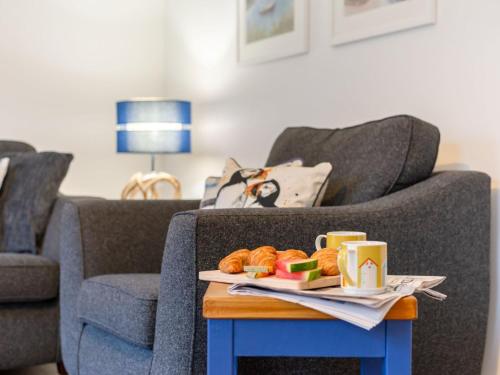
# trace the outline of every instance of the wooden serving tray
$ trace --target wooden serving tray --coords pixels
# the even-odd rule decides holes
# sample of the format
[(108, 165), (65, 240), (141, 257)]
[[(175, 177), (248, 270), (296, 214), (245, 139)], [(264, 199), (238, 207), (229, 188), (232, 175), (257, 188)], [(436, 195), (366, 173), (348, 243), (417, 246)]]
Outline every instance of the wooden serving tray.
[(227, 274), (217, 270), (199, 272), (199, 279), (205, 281), (217, 282), (229, 284), (236, 284), (243, 283), (251, 285), (273, 288), (300, 290), (315, 289), (340, 285), (340, 276), (323, 276), (318, 279), (311, 281), (302, 281), (283, 279), (272, 276), (256, 279), (247, 278), (246, 273), (234, 274)]

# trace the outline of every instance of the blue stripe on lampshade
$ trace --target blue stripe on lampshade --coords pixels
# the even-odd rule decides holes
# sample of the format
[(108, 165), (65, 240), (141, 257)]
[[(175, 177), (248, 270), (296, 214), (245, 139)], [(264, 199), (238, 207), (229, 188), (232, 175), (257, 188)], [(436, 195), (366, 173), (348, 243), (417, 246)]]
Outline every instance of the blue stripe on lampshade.
[(138, 123), (170, 123), (191, 124), (191, 105), (189, 101), (170, 100), (156, 99), (158, 100), (136, 100), (122, 101), (117, 103), (117, 124)]
[(117, 103), (117, 152), (134, 153), (191, 153), (191, 137), (190, 133), (191, 113), (191, 103), (186, 101), (155, 99), (140, 99), (136, 100), (122, 101)]
[(190, 130), (173, 131), (169, 130), (157, 131), (129, 131), (117, 130), (117, 152), (136, 153), (191, 153)]

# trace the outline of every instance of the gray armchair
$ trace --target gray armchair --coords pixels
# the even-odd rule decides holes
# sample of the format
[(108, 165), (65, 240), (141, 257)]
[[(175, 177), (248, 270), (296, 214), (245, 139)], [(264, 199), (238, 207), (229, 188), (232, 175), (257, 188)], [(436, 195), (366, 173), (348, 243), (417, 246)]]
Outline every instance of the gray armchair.
[[(401, 164), (376, 160), (379, 169), (391, 164), (400, 168), (399, 180), (375, 193), (370, 187), (379, 184), (375, 177), (357, 193), (355, 187), (367, 182), (350, 179), (333, 183), (325, 202), (337, 199), (336, 206), (299, 209), (245, 209), (197, 210), (197, 201), (132, 202), (128, 201), (93, 201), (67, 202), (61, 212), (65, 224), (61, 239), (61, 289), (63, 358), (71, 375), (104, 374), (205, 374), (206, 324), (201, 315), (202, 300), (207, 284), (197, 280), (197, 271), (215, 268), (220, 258), (237, 248), (271, 244), (279, 248), (300, 248), (312, 251), (315, 235), (331, 230), (363, 230), (372, 239), (383, 239), (389, 243), (389, 273), (447, 275), (448, 279), (440, 289), (450, 297), (443, 303), (420, 299), (419, 317), (414, 330), (414, 374), (464, 373), (479, 374), (484, 350), (488, 305), (490, 205), (490, 178), (479, 172), (443, 172), (429, 176), (416, 176), (428, 159), (433, 167), (435, 156), (420, 154), (436, 152), (435, 128), (408, 117), (389, 118), (392, 127), (410, 126), (415, 144), (405, 152), (405, 162)], [(282, 359), (240, 358), (239, 374), (273, 373), (280, 374), (353, 374), (359, 369), (356, 361), (347, 359)], [(279, 162), (279, 153), (286, 159), (290, 148), (283, 145), (288, 135), (306, 131), (311, 135), (300, 140), (315, 140), (316, 129), (287, 129), (274, 145), (269, 164)], [(313, 157), (326, 158), (317, 142), (312, 156), (307, 150), (299, 150), (306, 163), (314, 163)], [(358, 132), (375, 131), (379, 137), (385, 132), (376, 123), (348, 129)], [(338, 158), (337, 167), (340, 173), (331, 177), (341, 179), (343, 172), (356, 167), (350, 160), (351, 168), (342, 167)], [(316, 141), (335, 138), (323, 133)], [(398, 146), (388, 142), (385, 147)]]
[[(130, 369), (123, 373), (142, 374), (139, 370), (135, 372), (139, 365), (144, 365), (146, 370), (151, 356), (150, 345), (138, 345), (128, 337), (128, 340), (112, 342), (105, 341), (92, 343), (93, 334), (101, 335), (104, 331), (99, 329), (94, 330), (95, 324), (84, 324), (79, 317), (79, 297), (83, 289), (83, 284), (98, 285), (87, 282), (104, 275), (127, 274), (132, 277), (142, 274), (148, 274), (153, 281), (144, 280), (136, 285), (124, 290), (128, 295), (137, 297), (146, 302), (149, 296), (153, 315), (145, 313), (142, 317), (135, 315), (123, 301), (107, 301), (103, 304), (96, 301), (92, 306), (121, 309), (118, 311), (110, 311), (109, 318), (118, 326), (113, 329), (117, 334), (120, 326), (125, 328), (118, 337), (128, 335), (130, 322), (142, 318), (149, 321), (153, 328), (156, 309), (155, 293), (158, 299), (159, 280), (155, 274), (160, 274), (166, 231), (174, 213), (196, 208), (199, 202), (189, 201), (106, 201), (98, 202), (91, 200), (78, 202), (67, 201), (62, 213), (64, 228), (61, 234), (61, 273), (61, 311), (62, 353), (66, 368), (71, 375), (82, 374), (120, 374), (118, 365), (123, 359), (126, 366), (130, 365)], [(97, 359), (101, 354), (110, 358), (116, 358), (116, 361)], [(129, 362), (135, 362), (136, 354), (140, 355), (138, 366)], [(119, 353), (110, 353), (109, 349), (117, 349)], [(108, 291), (113, 290), (113, 286), (109, 284)]]

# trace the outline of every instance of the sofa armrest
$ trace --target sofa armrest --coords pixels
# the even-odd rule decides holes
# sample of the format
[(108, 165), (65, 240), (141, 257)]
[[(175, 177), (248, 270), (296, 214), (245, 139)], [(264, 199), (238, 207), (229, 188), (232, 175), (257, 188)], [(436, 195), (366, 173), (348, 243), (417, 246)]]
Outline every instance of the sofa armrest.
[(199, 207), (199, 201), (175, 200), (139, 201), (126, 201), (64, 198), (64, 202), (60, 208), (61, 219), (60, 240), (61, 280), (61, 323), (63, 359), (70, 373), (76, 373), (78, 342), (82, 326), (77, 317), (77, 299), (81, 284), (84, 279), (103, 274), (120, 273), (159, 273), (167, 229), (171, 218), (176, 212)]
[[(430, 365), (438, 363), (449, 372), (479, 373), (485, 337), (488, 303), (490, 227), (490, 180), (487, 175), (477, 172), (441, 172), (416, 185), (376, 200), (356, 205), (299, 209), (256, 209), (200, 210), (176, 214), (170, 224), (164, 257), (156, 328), (153, 373), (161, 373), (160, 369), (168, 374), (204, 373), (206, 342), (205, 322), (201, 315), (202, 298), (208, 283), (197, 281), (197, 273), (202, 270), (215, 269), (220, 259), (235, 249), (271, 245), (281, 249), (296, 248), (312, 252), (315, 238), (318, 234), (333, 230), (357, 230), (367, 232), (369, 239), (387, 241), (389, 250), (389, 270), (390, 274), (445, 275), (449, 278), (440, 289), (450, 297), (443, 303), (424, 301), (419, 306), (420, 319), (415, 328), (415, 367), (418, 373), (432, 373)], [(464, 357), (463, 342), (472, 342)], [(440, 356), (444, 352), (448, 353), (446, 358)]]
[(60, 242), (62, 223), (62, 209), (65, 203), (74, 201), (76, 202), (84, 200), (103, 200), (105, 198), (84, 196), (66, 196), (60, 194), (53, 206), (50, 218), (44, 236), (41, 251), (41, 255), (51, 259), (59, 263), (60, 258), (59, 254), (61, 245)]
[(199, 206), (199, 201), (177, 200), (137, 201), (103, 200), (69, 200), (63, 207), (62, 219), (65, 227), (61, 238), (61, 242), (63, 250), (62, 259), (75, 258), (80, 259), (84, 278), (111, 273), (159, 273), (166, 235), (171, 217), (177, 212), (195, 208)]

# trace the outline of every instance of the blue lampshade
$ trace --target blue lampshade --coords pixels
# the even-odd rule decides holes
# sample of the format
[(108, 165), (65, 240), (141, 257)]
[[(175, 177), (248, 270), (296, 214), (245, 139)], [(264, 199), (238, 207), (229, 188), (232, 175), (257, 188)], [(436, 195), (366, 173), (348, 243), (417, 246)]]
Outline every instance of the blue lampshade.
[(170, 100), (153, 98), (146, 98), (117, 102), (117, 152), (138, 153), (191, 153), (190, 131), (191, 117), (191, 104), (187, 101)]

